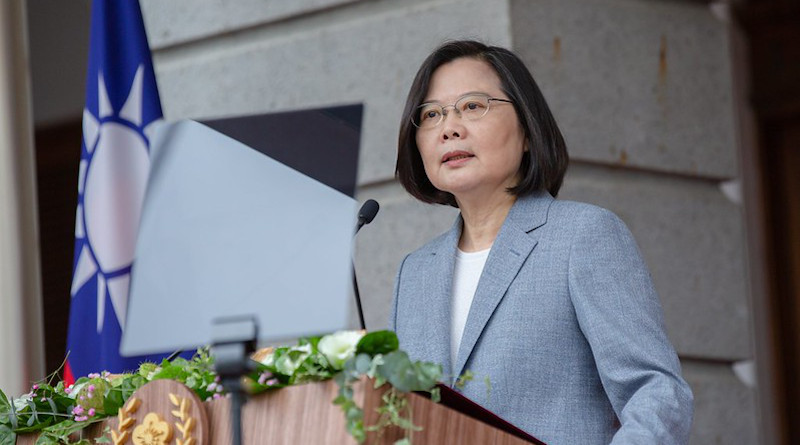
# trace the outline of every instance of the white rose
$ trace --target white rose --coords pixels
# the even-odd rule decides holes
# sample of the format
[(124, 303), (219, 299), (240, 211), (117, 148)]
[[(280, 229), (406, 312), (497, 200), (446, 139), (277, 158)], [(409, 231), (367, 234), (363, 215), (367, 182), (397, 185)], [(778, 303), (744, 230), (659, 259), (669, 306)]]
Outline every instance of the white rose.
[(325, 336), (319, 341), (318, 346), (319, 351), (324, 355), (334, 369), (339, 370), (343, 368), (345, 362), (354, 356), (356, 349), (358, 343), (364, 334), (358, 331), (341, 331), (339, 332)]

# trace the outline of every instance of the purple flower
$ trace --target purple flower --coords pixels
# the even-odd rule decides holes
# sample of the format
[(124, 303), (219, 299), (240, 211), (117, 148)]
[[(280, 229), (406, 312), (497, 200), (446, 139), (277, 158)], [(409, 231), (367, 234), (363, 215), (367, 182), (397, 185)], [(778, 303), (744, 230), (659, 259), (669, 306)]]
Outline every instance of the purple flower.
[(89, 417), (90, 416), (94, 416), (96, 411), (95, 410), (94, 408), (90, 408), (88, 412)]

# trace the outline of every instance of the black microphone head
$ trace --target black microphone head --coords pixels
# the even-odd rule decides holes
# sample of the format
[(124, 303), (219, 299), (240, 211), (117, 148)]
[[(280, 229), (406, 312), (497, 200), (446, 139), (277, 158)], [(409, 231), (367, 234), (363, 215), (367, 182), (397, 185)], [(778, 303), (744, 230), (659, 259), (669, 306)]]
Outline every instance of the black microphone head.
[(363, 224), (370, 224), (377, 214), (380, 208), (378, 202), (372, 199), (368, 199), (362, 206), (359, 212), (358, 217), (360, 221), (363, 221)]

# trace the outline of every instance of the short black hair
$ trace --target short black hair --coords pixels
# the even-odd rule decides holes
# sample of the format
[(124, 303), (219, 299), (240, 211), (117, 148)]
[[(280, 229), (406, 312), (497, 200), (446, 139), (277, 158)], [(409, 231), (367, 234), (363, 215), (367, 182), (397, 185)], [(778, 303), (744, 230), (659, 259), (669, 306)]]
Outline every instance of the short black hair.
[(519, 196), (530, 194), (545, 189), (555, 197), (561, 186), (569, 161), (565, 142), (553, 116), (531, 73), (519, 57), (507, 49), (469, 40), (446, 42), (431, 53), (421, 65), (412, 84), (407, 98), (399, 131), (397, 160), (395, 174), (403, 186), (411, 195), (424, 202), (458, 206), (452, 193), (442, 191), (433, 186), (425, 172), (423, 162), (416, 143), (416, 129), (411, 118), (428, 93), (431, 77), (440, 66), (460, 58), (472, 58), (486, 62), (494, 69), (501, 81), (501, 88), (512, 102), (528, 146), (523, 156), (519, 171), (521, 179), (520, 183), (508, 189), (509, 193)]

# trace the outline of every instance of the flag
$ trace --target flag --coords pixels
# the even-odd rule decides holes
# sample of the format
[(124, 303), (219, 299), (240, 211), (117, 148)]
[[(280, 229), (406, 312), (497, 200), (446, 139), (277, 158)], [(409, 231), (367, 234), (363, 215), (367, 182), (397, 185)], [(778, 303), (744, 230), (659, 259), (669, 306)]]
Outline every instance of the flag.
[(93, 0), (92, 9), (85, 106), (83, 113), (83, 133), (78, 187), (79, 195), (76, 213), (74, 263), (67, 345), (68, 357), (64, 374), (67, 382), (96, 371), (108, 370), (114, 373), (136, 369), (142, 360), (160, 361), (161, 357), (144, 357), (124, 358), (119, 355), (119, 343), (125, 325), (131, 269), (140, 214), (149, 168), (149, 141), (156, 123), (163, 117), (141, 11), (137, 0)]

